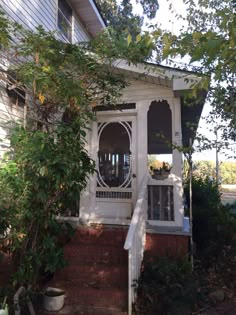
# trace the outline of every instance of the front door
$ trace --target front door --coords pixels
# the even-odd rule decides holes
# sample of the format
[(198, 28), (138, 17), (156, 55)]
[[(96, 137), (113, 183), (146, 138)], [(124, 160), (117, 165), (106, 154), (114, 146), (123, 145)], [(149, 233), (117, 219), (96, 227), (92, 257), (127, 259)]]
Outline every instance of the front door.
[(136, 196), (136, 171), (135, 154), (136, 148), (135, 144), (136, 126), (135, 117), (130, 116), (118, 117), (120, 118), (110, 117), (99, 117), (97, 124), (97, 168), (96, 191), (95, 217), (101, 222), (115, 224), (127, 223), (131, 219), (133, 207)]

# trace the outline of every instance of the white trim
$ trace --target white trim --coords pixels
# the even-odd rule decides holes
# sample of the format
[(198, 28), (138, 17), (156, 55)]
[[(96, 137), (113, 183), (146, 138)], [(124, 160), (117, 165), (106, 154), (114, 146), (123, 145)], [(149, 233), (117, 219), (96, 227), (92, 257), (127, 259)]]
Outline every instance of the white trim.
[(121, 111), (117, 109), (113, 109), (115, 110), (104, 111), (100, 111), (96, 112), (96, 115), (99, 120), (100, 116), (104, 117), (105, 116), (113, 116), (115, 117), (120, 116), (124, 117), (125, 116), (137, 116), (138, 113), (136, 109), (132, 109)]
[(93, 0), (89, 0), (89, 2), (93, 9), (99, 21), (104, 29), (106, 28), (106, 26), (96, 6), (97, 5), (95, 5)]
[(146, 63), (139, 63), (136, 65), (132, 64), (128, 64), (126, 60), (121, 59), (117, 59), (117, 60), (113, 62), (113, 66), (118, 69), (132, 72), (155, 78), (158, 78), (172, 82), (172, 87), (173, 91), (193, 89), (195, 85), (199, 83), (202, 80), (199, 76), (189, 72), (185, 72), (181, 70), (175, 69), (171, 69), (163, 67), (156, 65)]
[(115, 219), (111, 218), (113, 219), (105, 218), (100, 218), (92, 217), (94, 218), (90, 218), (88, 222), (90, 224), (94, 223), (101, 224), (116, 225), (120, 225), (129, 226), (130, 224), (130, 218), (129, 220), (125, 219), (121, 219), (113, 218)]
[[(91, 181), (90, 208), (89, 221), (100, 223), (115, 224), (128, 224), (130, 221), (125, 220), (122, 211), (128, 211), (126, 217), (131, 217), (133, 208), (136, 201), (136, 190), (137, 180), (132, 175), (132, 174), (136, 174), (137, 169), (136, 164), (137, 161), (135, 157), (137, 153), (136, 140), (136, 135), (137, 131), (136, 126), (136, 114), (130, 113), (124, 113), (122, 112), (117, 115), (114, 115), (114, 111), (109, 115), (103, 115), (102, 116), (103, 112), (97, 117), (97, 121), (93, 123), (91, 143), (91, 156), (95, 161), (98, 167), (98, 152), (99, 148), (98, 133), (98, 123), (113, 123), (111, 122), (121, 123), (131, 121), (132, 125), (130, 130), (131, 134), (130, 148), (132, 157), (132, 167), (131, 165), (132, 170), (131, 176), (132, 187), (126, 187), (128, 188), (120, 187), (97, 187), (97, 178), (96, 173), (93, 177)], [(120, 218), (114, 217), (114, 219), (111, 217), (100, 217), (103, 215), (100, 213), (96, 217), (96, 207), (102, 203), (106, 203), (110, 207), (112, 213), (112, 204), (120, 205), (121, 208), (123, 203), (123, 205), (129, 205), (129, 210), (123, 207), (120, 212), (121, 216)], [(96, 191), (114, 191), (132, 193), (131, 199), (113, 198), (96, 198)]]

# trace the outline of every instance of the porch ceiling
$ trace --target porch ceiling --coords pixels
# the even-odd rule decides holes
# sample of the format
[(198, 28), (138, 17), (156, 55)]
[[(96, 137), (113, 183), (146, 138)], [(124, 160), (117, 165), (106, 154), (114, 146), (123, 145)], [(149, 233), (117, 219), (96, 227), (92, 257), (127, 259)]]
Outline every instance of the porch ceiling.
[(72, 0), (68, 1), (70, 2), (79, 18), (81, 22), (84, 26), (85, 28), (92, 37), (95, 37), (97, 33), (98, 33), (106, 27), (105, 23), (94, 1), (92, 0)]

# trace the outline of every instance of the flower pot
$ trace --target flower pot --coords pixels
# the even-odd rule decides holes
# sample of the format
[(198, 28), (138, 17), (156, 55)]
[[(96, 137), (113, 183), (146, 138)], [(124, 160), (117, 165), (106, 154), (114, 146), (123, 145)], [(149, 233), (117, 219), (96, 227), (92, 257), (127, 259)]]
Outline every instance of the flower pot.
[(65, 291), (61, 290), (62, 289), (48, 287), (45, 292), (43, 298), (43, 305), (45, 310), (50, 311), (58, 311), (63, 308), (64, 304)]
[(168, 178), (170, 174), (170, 172), (161, 172), (163, 173), (158, 172), (154, 172), (154, 174), (152, 176), (153, 179), (160, 180), (164, 180)]
[(0, 308), (0, 315), (8, 315), (9, 313), (8, 312), (8, 308), (6, 305), (4, 309)]

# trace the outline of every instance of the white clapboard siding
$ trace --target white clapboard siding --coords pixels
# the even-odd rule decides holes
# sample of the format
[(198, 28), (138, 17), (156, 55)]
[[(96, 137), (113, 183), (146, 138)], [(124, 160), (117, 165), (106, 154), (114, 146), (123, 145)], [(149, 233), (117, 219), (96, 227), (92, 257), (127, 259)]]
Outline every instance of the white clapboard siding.
[(172, 98), (173, 96), (173, 92), (171, 88), (155, 84), (147, 83), (140, 80), (132, 80), (131, 82), (130, 80), (130, 85), (126, 88), (123, 94), (122, 101), (127, 102), (133, 102), (145, 100), (155, 100), (159, 98), (163, 99), (166, 98)]
[[(9, 19), (17, 22), (27, 29), (34, 30), (40, 25), (47, 31), (57, 31), (58, 0), (0, 0), (0, 6), (7, 15)], [(13, 105), (8, 97), (6, 90), (6, 84), (2, 81), (0, 81), (0, 157), (2, 157), (9, 147), (8, 130), (6, 123), (10, 121), (21, 122), (22, 124), (24, 117), (24, 111), (22, 107)], [(73, 39), (73, 43), (88, 41), (90, 37), (82, 25), (74, 12), (73, 13)], [(5, 69), (10, 65), (14, 64), (16, 60), (7, 60), (3, 55), (0, 61), (0, 65)], [(66, 41), (59, 32), (58, 38), (64, 41)], [(12, 39), (16, 43), (16, 37)]]
[(18, 0), (1, 0), (1, 5), (8, 16), (13, 20), (17, 22), (26, 28), (33, 30), (38, 26), (41, 25), (43, 26), (45, 30), (50, 31), (56, 30), (56, 26), (57, 8), (55, 0), (39, 0), (41, 1), (31, 0), (26, 1)]
[(82, 25), (78, 18), (74, 14), (74, 24), (73, 41), (74, 43), (78, 42), (82, 42), (87, 41), (89, 40), (89, 36), (87, 32), (86, 32), (82, 26)]
[[(35, 30), (37, 26), (41, 25), (47, 31), (57, 31), (57, 0), (23, 0), (1, 0), (0, 4), (4, 11), (8, 17), (22, 25), (28, 29)], [(73, 14), (74, 18), (73, 27), (73, 43), (89, 40), (89, 36), (85, 29), (79, 21), (74, 11)], [(60, 39), (64, 39), (61, 36)]]

